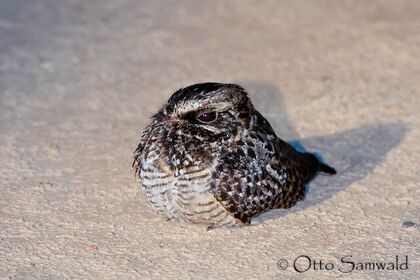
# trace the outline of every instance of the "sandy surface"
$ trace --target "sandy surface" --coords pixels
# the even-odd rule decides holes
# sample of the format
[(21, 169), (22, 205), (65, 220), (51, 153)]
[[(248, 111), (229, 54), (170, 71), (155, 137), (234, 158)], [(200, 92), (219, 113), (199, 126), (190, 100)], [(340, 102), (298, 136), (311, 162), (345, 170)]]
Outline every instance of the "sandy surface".
[[(20, 1), (0, 0), (0, 278), (22, 279), (105, 278), (123, 279), (156, 278), (207, 278), (280, 279), (297, 277), (371, 279), (383, 277), (414, 279), (420, 276), (420, 3), (415, 1), (265, 1), (265, 5), (252, 1), (64, 1)], [(258, 218), (255, 225), (238, 229), (218, 229), (207, 232), (203, 227), (183, 226), (164, 221), (153, 213), (131, 171), (132, 153), (149, 118), (177, 88), (201, 81), (226, 81), (239, 83), (248, 89), (257, 107), (272, 123), (279, 136), (289, 141), (297, 140), (309, 150), (318, 152), (339, 171), (335, 177), (319, 176), (310, 184), (307, 199), (288, 211), (273, 211)], [(353, 261), (394, 261), (397, 254), (401, 260), (408, 256), (408, 270), (383, 272), (366, 270), (343, 273), (338, 270), (340, 259), (351, 254)], [(313, 267), (301, 275), (293, 269), (293, 262), (299, 255), (307, 255), (313, 260), (333, 263), (334, 269), (328, 271)], [(281, 271), (276, 263), (284, 257), (291, 266)]]

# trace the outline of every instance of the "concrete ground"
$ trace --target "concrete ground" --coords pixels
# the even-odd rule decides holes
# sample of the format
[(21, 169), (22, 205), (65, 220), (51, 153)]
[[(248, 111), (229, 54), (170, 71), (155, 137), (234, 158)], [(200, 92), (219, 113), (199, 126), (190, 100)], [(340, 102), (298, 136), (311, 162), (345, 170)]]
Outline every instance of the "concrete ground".
[[(420, 278), (420, 5), (417, 1), (154, 1), (111, 0), (73, 1), (40, 0), (36, 1), (0, 0), (0, 279), (54, 279), (77, 278), (89, 279), (190, 278), (286, 279), (304, 277), (309, 279), (338, 277), (356, 279), (400, 278), (411, 279)], [(182, 226), (164, 221), (152, 212), (131, 170), (132, 154), (138, 141), (140, 131), (147, 125), (149, 118), (177, 88), (201, 81), (237, 82), (247, 88), (256, 106), (271, 122), (279, 136), (289, 141), (296, 140), (308, 150), (317, 152), (339, 171), (335, 177), (319, 176), (309, 184), (306, 200), (289, 210), (272, 211), (257, 218), (253, 226), (231, 229), (206, 230), (197, 226)], [(340, 261), (365, 262), (394, 262), (398, 255), (400, 269), (383, 272), (366, 267), (349, 272), (352, 265)], [(408, 269), (402, 265), (408, 256)]]

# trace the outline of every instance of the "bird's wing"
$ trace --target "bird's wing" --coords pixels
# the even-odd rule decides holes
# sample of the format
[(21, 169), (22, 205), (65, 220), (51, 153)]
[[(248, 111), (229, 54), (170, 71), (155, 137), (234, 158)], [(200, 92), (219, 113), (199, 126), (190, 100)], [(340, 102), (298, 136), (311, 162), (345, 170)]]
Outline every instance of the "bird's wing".
[(231, 215), (245, 223), (250, 223), (252, 217), (267, 210), (275, 208), (287, 208), (292, 206), (295, 202), (303, 197), (303, 183), (299, 181), (294, 165), (289, 159), (278, 150), (278, 146), (273, 135), (268, 135), (255, 132), (251, 132), (245, 143), (240, 141), (222, 150), (219, 160), (212, 175), (212, 189), (215, 197), (225, 208)]

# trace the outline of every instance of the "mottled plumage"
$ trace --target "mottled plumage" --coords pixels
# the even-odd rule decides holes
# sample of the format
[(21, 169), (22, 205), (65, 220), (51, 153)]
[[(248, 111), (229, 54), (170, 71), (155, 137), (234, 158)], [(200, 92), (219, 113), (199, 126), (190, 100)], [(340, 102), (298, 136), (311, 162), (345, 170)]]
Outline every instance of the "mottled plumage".
[(181, 89), (174, 93), (158, 113), (153, 116), (152, 123), (142, 132), (140, 142), (135, 152), (133, 166), (140, 179), (144, 190), (154, 210), (161, 215), (171, 220), (205, 224), (211, 227), (228, 225), (249, 224), (252, 217), (270, 209), (291, 207), (298, 201), (304, 199), (304, 185), (319, 171), (334, 174), (334, 169), (322, 163), (312, 154), (298, 152), (294, 148), (277, 137), (269, 123), (253, 106), (244, 89), (236, 84), (204, 83), (194, 85)]

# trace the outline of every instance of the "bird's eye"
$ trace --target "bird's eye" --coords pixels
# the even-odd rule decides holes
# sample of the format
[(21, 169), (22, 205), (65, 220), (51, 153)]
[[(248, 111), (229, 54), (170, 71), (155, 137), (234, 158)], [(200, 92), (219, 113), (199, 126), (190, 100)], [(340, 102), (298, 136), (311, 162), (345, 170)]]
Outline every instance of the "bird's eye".
[(209, 123), (215, 121), (217, 119), (218, 115), (219, 114), (215, 111), (203, 111), (199, 113), (196, 118), (201, 122), (205, 123)]

